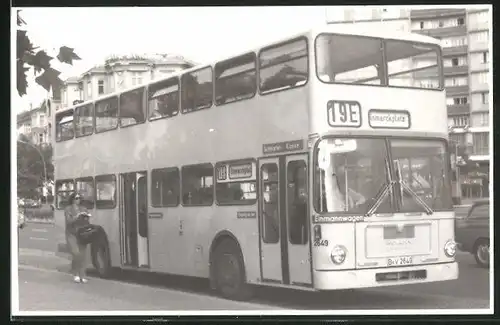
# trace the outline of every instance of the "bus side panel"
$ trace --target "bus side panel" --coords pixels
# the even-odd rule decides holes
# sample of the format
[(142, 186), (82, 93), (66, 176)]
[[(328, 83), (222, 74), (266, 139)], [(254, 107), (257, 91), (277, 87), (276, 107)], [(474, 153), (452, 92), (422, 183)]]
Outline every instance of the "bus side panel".
[(100, 225), (105, 231), (108, 240), (111, 263), (112, 267), (121, 267), (120, 248), (119, 218), (118, 211), (118, 206), (113, 209), (98, 209), (93, 212), (93, 216), (91, 222), (94, 224)]
[[(260, 278), (259, 235), (257, 213), (257, 204), (252, 205), (236, 206), (218, 206), (211, 223), (211, 235), (208, 242), (208, 249), (210, 249), (210, 245), (217, 234), (224, 230), (234, 235), (239, 244), (242, 252), (247, 281), (254, 283), (259, 282)], [(245, 215), (245, 218), (238, 218), (238, 211), (241, 216)], [(256, 214), (247, 213), (243, 214), (241, 212), (253, 212)]]

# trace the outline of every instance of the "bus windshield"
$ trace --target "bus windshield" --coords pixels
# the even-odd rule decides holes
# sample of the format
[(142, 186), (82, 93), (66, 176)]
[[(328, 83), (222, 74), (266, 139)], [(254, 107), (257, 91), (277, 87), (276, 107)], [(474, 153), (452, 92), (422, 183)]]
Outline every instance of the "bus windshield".
[(445, 146), (443, 141), (433, 139), (419, 140), (412, 140), (396, 139), (388, 141), (382, 138), (366, 138), (346, 139), (324, 139), (318, 144), (315, 184), (315, 203), (317, 212), (331, 212), (355, 214), (366, 214), (374, 205), (379, 197), (381, 201), (376, 209), (376, 213), (413, 212), (426, 212), (434, 210), (452, 209), (451, 197), (449, 193), (449, 181)]
[(318, 78), (322, 81), (328, 83), (359, 84), (419, 88), (441, 89), (443, 87), (441, 63), (439, 59), (439, 46), (398, 40), (384, 40), (376, 38), (358, 36), (327, 34), (321, 34), (316, 41), (316, 61)]

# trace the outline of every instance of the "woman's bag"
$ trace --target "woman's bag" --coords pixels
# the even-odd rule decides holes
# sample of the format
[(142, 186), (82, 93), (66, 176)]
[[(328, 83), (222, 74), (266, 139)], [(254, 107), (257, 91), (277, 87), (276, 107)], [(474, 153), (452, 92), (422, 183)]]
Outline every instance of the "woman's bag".
[(89, 244), (96, 239), (98, 235), (102, 228), (99, 226), (91, 224), (88, 224), (77, 228), (76, 236), (80, 244), (85, 245)]

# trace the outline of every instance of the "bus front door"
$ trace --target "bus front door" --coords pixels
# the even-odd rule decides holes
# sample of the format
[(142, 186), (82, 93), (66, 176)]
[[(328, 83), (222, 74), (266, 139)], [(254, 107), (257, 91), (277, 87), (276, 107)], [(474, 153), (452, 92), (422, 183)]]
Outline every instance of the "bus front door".
[(261, 277), (263, 282), (271, 282), (294, 285), (311, 286), (311, 276), (308, 217), (307, 154), (298, 154), (288, 156), (265, 158), (259, 160), (260, 185), (259, 190), (259, 216)]

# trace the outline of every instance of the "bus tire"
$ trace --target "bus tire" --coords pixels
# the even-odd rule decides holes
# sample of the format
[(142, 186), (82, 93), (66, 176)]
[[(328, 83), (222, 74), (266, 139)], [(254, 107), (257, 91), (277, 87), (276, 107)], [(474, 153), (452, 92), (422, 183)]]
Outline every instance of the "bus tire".
[(246, 283), (245, 268), (241, 251), (234, 240), (228, 238), (222, 240), (215, 248), (213, 260), (214, 264), (214, 279), (215, 288), (222, 297), (232, 300), (248, 300), (252, 295), (253, 291), (250, 285)]
[(91, 245), (91, 251), (92, 263), (99, 276), (103, 278), (108, 278), (111, 274), (112, 269), (111, 264), (108, 244), (105, 238), (101, 237), (100, 239)]

